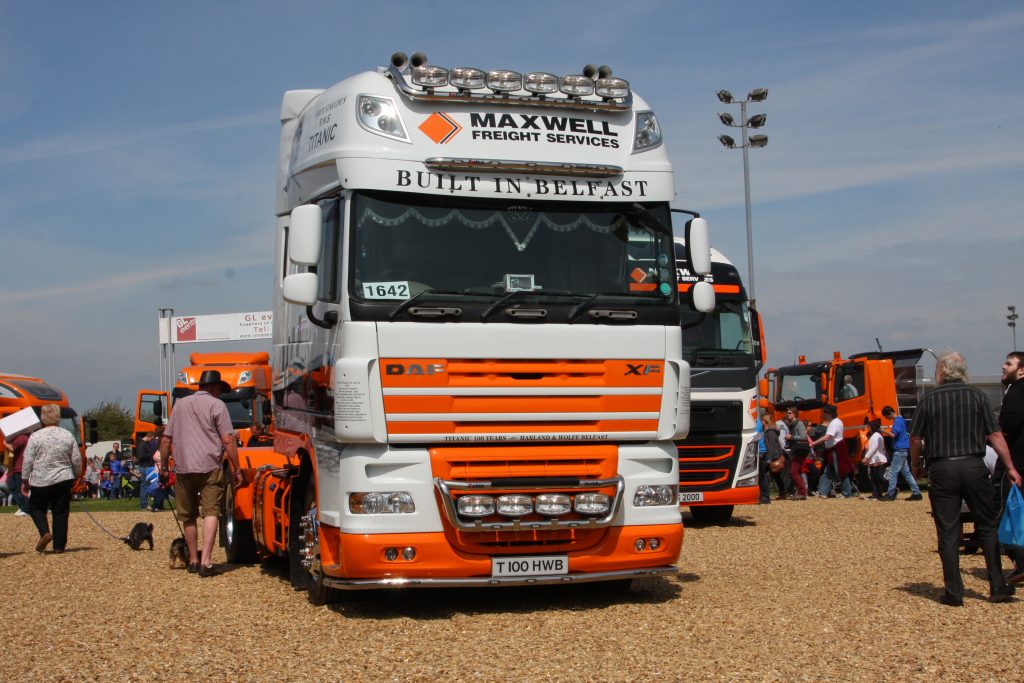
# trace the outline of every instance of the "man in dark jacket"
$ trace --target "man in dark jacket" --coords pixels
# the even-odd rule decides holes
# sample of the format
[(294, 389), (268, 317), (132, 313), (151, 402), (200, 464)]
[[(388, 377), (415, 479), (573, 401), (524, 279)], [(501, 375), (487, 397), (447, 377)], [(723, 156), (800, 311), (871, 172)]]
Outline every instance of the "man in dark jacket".
[[(1007, 443), (1014, 465), (1018, 471), (1024, 471), (1024, 352), (1010, 352), (1003, 365), (1001, 381), (1005, 389), (999, 416), (999, 426)], [(996, 505), (1000, 518), (1007, 499), (1011, 485), (1006, 476), (1006, 467), (1001, 461), (997, 460), (992, 480), (996, 498)], [(1010, 584), (1024, 583), (1024, 548), (1012, 546), (1003, 546), (1004, 551), (1014, 564), (1014, 569), (1007, 579)]]

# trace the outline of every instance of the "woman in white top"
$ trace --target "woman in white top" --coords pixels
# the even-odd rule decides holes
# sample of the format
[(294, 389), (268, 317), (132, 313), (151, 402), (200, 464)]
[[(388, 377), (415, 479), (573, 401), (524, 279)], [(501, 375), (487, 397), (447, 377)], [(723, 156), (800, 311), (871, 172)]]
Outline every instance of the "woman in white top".
[(885, 450), (884, 438), (881, 432), (881, 421), (876, 419), (868, 422), (869, 435), (867, 447), (862, 461), (864, 465), (868, 467), (872, 489), (872, 495), (868, 498), (877, 500), (881, 499), (887, 488), (884, 476), (884, 469), (888, 462)]
[[(25, 449), (22, 474), (23, 478), (22, 492), (29, 496), (29, 510), (40, 536), (36, 546), (37, 552), (43, 552), (52, 539), (55, 553), (63, 553), (67, 542), (68, 522), (72, 489), (75, 480), (82, 470), (82, 459), (74, 436), (67, 430), (58, 426), (60, 418), (60, 407), (55, 404), (47, 404), (41, 407), (40, 418), (43, 428), (31, 434)], [(52, 510), (53, 522), (52, 536), (47, 518), (47, 510)]]

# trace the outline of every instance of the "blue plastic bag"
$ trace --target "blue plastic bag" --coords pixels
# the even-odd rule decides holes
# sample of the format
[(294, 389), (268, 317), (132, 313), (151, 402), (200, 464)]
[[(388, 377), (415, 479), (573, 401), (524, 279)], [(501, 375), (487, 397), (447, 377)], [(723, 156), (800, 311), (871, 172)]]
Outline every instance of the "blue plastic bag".
[(1018, 486), (1012, 486), (1008, 496), (1003, 516), (998, 529), (998, 541), (1005, 545), (1020, 546), (1024, 547), (1024, 499)]

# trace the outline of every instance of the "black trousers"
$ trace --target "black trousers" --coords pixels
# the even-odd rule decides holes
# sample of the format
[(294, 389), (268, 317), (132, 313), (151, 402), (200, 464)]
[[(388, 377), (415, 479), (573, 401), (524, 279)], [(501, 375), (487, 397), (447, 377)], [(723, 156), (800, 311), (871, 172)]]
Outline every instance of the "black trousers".
[(53, 549), (63, 551), (67, 545), (68, 524), (70, 505), (74, 479), (47, 486), (41, 487), (31, 487), (29, 502), (30, 514), (40, 535), (50, 532), (47, 516), (47, 511), (52, 509), (53, 523)]
[(929, 494), (938, 540), (938, 549), (942, 565), (945, 593), (951, 599), (962, 600), (964, 590), (959, 565), (959, 545), (962, 533), (961, 510), (962, 502), (966, 501), (974, 518), (976, 540), (984, 554), (991, 594), (1006, 593), (1008, 589), (1002, 573), (997, 535), (997, 519), (988, 471), (981, 456), (954, 460), (935, 460), (929, 464)]

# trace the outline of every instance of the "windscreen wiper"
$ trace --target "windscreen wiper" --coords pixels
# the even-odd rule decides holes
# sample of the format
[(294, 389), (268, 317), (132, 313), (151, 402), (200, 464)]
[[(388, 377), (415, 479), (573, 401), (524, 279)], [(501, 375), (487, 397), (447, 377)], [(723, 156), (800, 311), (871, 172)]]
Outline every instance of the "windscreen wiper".
[[(630, 296), (622, 294), (609, 294), (597, 293), (590, 296), (568, 312), (566, 321), (570, 323), (576, 320), (582, 313), (590, 308), (602, 297)], [(605, 317), (615, 320), (634, 320), (637, 316), (636, 311), (629, 309), (624, 309), (617, 311), (609, 311)]]
[(500, 310), (507, 307), (510, 303), (516, 299), (526, 295), (549, 296), (559, 296), (578, 297), (585, 296), (571, 291), (557, 290), (541, 290), (517, 290), (511, 291), (502, 296), (484, 311), (481, 316), (481, 321), (486, 321)]

